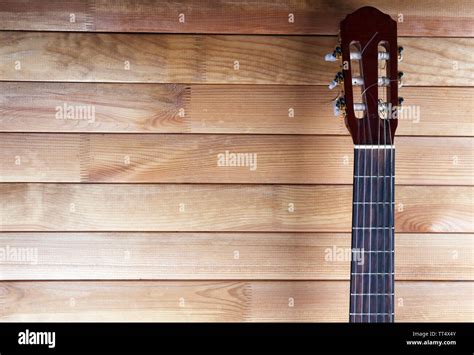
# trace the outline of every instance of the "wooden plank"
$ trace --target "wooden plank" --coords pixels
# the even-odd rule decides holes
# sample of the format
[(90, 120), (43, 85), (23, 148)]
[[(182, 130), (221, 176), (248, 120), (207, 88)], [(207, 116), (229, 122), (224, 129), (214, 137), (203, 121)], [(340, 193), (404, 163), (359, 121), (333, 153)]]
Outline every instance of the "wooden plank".
[[(350, 272), (350, 234), (308, 233), (24, 233), (0, 233), (0, 248), (2, 265), (1, 280), (72, 280), (185, 279), (290, 280), (348, 280)], [(474, 235), (462, 234), (396, 234), (396, 280), (474, 280), (473, 252), (474, 248)]]
[[(7, 184), (0, 184), (0, 231), (262, 231), (349, 232), (351, 227), (352, 186), (278, 185), (171, 185), (75, 184)], [(401, 232), (461, 232), (474, 232), (472, 213), (474, 196), (472, 187), (417, 186), (399, 186), (396, 190), (396, 231)]]
[(92, 30), (94, 21), (93, 4), (91, 0), (86, 1), (76, 0), (55, 0), (47, 1), (39, 0), (35, 1), (27, 0), (0, 0), (0, 30), (20, 30), (43, 31), (85, 31)]
[[(7, 322), (20, 321), (36, 322), (83, 321), (166, 321), (170, 322), (185, 321), (200, 322), (207, 321), (230, 322), (242, 321), (251, 322), (263, 321), (282, 322), (348, 322), (349, 283), (345, 281), (255, 281), (248, 282), (230, 281), (159, 281), (59, 282), (0, 282), (3, 305), (0, 309), (0, 320)], [(395, 288), (395, 318), (397, 322), (471, 322), (474, 318), (474, 305), (472, 301), (473, 282), (418, 282), (398, 281)]]
[[(363, 0), (326, 2), (322, 0), (301, 1), (297, 0), (250, 0), (237, 2), (228, 0), (214, 1), (163, 1), (157, 2), (142, 0), (116, 1), (108, 0), (62, 0), (37, 1), (17, 0), (1, 0), (0, 5), (0, 30), (28, 30), (126, 32), (208, 33), (313, 34), (337, 34), (340, 21), (348, 14), (369, 3)], [(369, 1), (371, 5), (399, 20), (398, 26), (399, 36), (443, 36), (470, 37), (474, 36), (474, 29), (471, 20), (474, 16), (473, 8), (468, 0), (453, 0), (446, 2), (439, 0), (425, 0), (420, 3), (407, 0), (399, 0), (395, 2), (387, 0)], [(289, 22), (290, 14), (294, 14), (294, 22)], [(180, 14), (184, 14), (184, 22), (180, 20)], [(72, 23), (71, 14), (75, 15)]]
[[(0, 110), (0, 132), (56, 132), (181, 133), (231, 133), (274, 134), (317, 134), (348, 135), (342, 119), (334, 119), (331, 102), (336, 94), (325, 87), (318, 86), (232, 85), (125, 84), (12, 82), (0, 82), (0, 90), (4, 93)], [(474, 104), (474, 88), (442, 87), (404, 87), (401, 94), (406, 98), (397, 131), (397, 135), (438, 136), (474, 136)], [(69, 117), (61, 113), (83, 107), (83, 113)]]
[[(334, 63), (325, 62), (322, 57), (332, 50), (337, 41), (335, 37), (283, 36), (180, 35), (76, 33), (0, 32), (0, 80), (7, 81), (117, 82), (243, 84), (327, 85), (332, 79), (339, 67)], [(409, 86), (472, 86), (474, 81), (474, 59), (469, 55), (474, 47), (474, 38), (405, 38), (399, 42), (406, 48), (406, 55), (399, 69), (405, 72), (405, 84)], [(455, 58), (454, 62), (445, 58)]]
[[(51, 134), (5, 133), (0, 135), (0, 182), (60, 182), (207, 183), (351, 184), (353, 180), (353, 143), (349, 137), (256, 135), (153, 135), (121, 134), (104, 135), (100, 134)], [(474, 167), (473, 138), (400, 137), (396, 139), (397, 148), (396, 183), (401, 184), (473, 185), (472, 172)]]

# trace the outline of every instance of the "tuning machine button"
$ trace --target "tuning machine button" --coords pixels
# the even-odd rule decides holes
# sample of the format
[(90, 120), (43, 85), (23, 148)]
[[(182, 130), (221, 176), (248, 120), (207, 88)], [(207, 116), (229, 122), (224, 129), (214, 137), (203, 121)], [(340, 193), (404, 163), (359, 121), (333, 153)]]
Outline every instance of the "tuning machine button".
[(336, 72), (335, 78), (331, 82), (328, 87), (332, 90), (333, 89), (338, 85), (342, 83), (344, 79), (343, 74), (342, 72), (338, 72), (337, 74)]
[(400, 71), (398, 73), (398, 86), (400, 89), (403, 85), (403, 81), (402, 80), (404, 76), (404, 72)]
[(340, 95), (342, 96), (338, 96), (333, 102), (333, 109), (334, 115), (335, 117), (339, 117), (342, 114), (346, 115), (345, 114), (346, 110), (346, 104), (344, 96)]
[(342, 49), (340, 46), (336, 46), (333, 52), (325, 55), (325, 61), (333, 62), (336, 61), (341, 58), (342, 54)]
[(403, 46), (399, 46), (398, 49), (398, 60), (399, 62), (403, 60), (403, 54), (404, 48)]
[(404, 101), (404, 98), (402, 97), (398, 97), (398, 104), (397, 109), (398, 113), (401, 113), (403, 109), (402, 105)]

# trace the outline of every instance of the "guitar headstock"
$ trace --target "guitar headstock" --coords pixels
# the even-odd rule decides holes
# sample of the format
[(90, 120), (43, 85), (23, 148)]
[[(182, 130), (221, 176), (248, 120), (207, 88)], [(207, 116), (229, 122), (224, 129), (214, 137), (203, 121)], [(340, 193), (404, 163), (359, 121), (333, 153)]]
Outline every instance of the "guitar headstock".
[(333, 53), (326, 56), (326, 60), (332, 61), (342, 59), (342, 70), (336, 74), (334, 81), (329, 86), (330, 90), (343, 82), (343, 90), (335, 101), (335, 113), (343, 113), (345, 117), (345, 122), (355, 145), (393, 145), (395, 131), (397, 126), (398, 109), (402, 101), (398, 96), (398, 90), (403, 73), (398, 72), (398, 62), (401, 58), (402, 48), (397, 46), (397, 22), (387, 15), (372, 7), (362, 7), (345, 18), (340, 24), (340, 43)]

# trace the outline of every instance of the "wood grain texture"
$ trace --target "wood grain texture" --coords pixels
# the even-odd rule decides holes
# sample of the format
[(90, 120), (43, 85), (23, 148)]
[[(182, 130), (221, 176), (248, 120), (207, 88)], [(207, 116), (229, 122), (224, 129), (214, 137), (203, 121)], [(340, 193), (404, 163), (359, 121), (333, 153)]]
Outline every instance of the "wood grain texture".
[[(325, 87), (317, 86), (239, 85), (121, 84), (77, 83), (0, 82), (0, 89), (3, 93), (0, 109), (0, 132), (62, 132), (175, 133), (217, 133), (286, 134), (318, 134), (347, 135), (347, 130), (342, 119), (334, 118), (331, 102), (334, 98), (334, 93)], [(397, 131), (397, 135), (438, 136), (474, 136), (474, 88), (442, 87), (405, 87), (401, 90), (405, 100)], [(93, 112), (91, 116), (79, 115), (69, 119), (56, 115), (64, 110), (65, 103), (67, 108), (84, 108), (84, 113)], [(180, 116), (180, 109), (184, 110)]]
[[(0, 310), (0, 320), (5, 322), (20, 321), (38, 322), (79, 321), (124, 321), (211, 322), (263, 321), (280, 322), (348, 322), (349, 283), (345, 281), (203, 281), (163, 281), (55, 282), (0, 282), (2, 306)], [(395, 317), (397, 322), (472, 322), (474, 318), (474, 306), (472, 302), (473, 282), (420, 282), (398, 281), (395, 287)], [(289, 307), (290, 297), (294, 302), (294, 307)]]
[[(404, 20), (398, 23), (399, 44), (405, 46), (405, 56), (399, 67), (406, 75), (400, 95), (404, 97), (405, 115), (398, 125), (396, 176), (396, 322), (453, 321), (473, 322), (474, 179), (474, 122), (474, 6), (470, 0), (329, 1), (323, 0), (205, 0), (201, 1), (103, 0), (0, 0), (0, 281), (0, 321), (304, 321), (348, 321), (349, 263), (343, 254), (350, 251), (353, 146), (341, 119), (332, 119), (331, 102), (336, 93), (326, 89), (339, 67), (322, 59), (336, 45), (339, 23), (347, 14), (366, 4)], [(217, 153), (257, 153), (257, 168), (217, 166)], [(94, 109), (92, 117), (57, 117), (58, 108)], [(295, 23), (287, 21), (290, 13), (294, 15)]]
[[(350, 272), (351, 234), (329, 233), (24, 233), (0, 233), (0, 249), (2, 260), (1, 280), (68, 280), (183, 279), (201, 279), (306, 280), (348, 280)], [(474, 234), (396, 234), (396, 280), (474, 280)]]
[[(322, 185), (191, 185), (181, 184), (176, 185), (72, 184), (5, 184), (0, 184), (0, 231), (260, 231), (349, 232), (351, 227), (352, 186)], [(474, 233), (473, 214), (473, 187), (411, 186), (399, 186), (396, 190), (396, 206), (395, 215), (397, 232), (451, 232)]]
[[(349, 137), (254, 135), (153, 135), (119, 134), (108, 135), (98, 134), (54, 134), (4, 133), (0, 136), (0, 182), (65, 182), (208, 183), (353, 184), (353, 143)], [(398, 137), (397, 142), (396, 184), (432, 185), (473, 185), (472, 172), (474, 168), (473, 138)], [(239, 161), (232, 162), (232, 154), (243, 154)]]
[[(236, 2), (228, 0), (214, 1), (164, 1), (134, 0), (124, 1), (102, 0), (51, 0), (47, 1), (4, 0), (0, 2), (0, 30), (25, 30), (125, 32), (211, 33), (270, 34), (337, 34), (340, 21), (348, 14), (363, 6), (369, 5), (374, 6), (396, 18), (403, 13), (403, 22), (398, 23), (399, 36), (433, 36), (470, 37), (474, 36), (474, 28), (471, 20), (474, 16), (472, 4), (467, 0), (452, 0), (448, 2), (440, 0), (424, 0), (421, 7), (418, 3), (408, 0), (399, 0), (395, 2), (387, 0), (371, 0), (332, 1), (316, 0), (305, 1), (297, 0), (249, 0)], [(289, 22), (289, 13), (294, 14), (294, 23)], [(186, 17), (184, 22), (179, 22), (179, 13)], [(70, 21), (70, 13), (75, 14), (75, 22)]]
[[(58, 33), (22, 32), (0, 32), (0, 80), (7, 81), (117, 82), (239, 84), (327, 85), (332, 79), (338, 68), (337, 64), (323, 61), (324, 55), (332, 50), (337, 41), (335, 37), (289, 36), (176, 35), (134, 34)], [(474, 81), (474, 60), (471, 54), (474, 47), (474, 38), (406, 38), (399, 41), (406, 49), (405, 58), (399, 69), (405, 72), (405, 84), (409, 86), (472, 86)], [(235, 70), (236, 60), (239, 64), (239, 69)]]

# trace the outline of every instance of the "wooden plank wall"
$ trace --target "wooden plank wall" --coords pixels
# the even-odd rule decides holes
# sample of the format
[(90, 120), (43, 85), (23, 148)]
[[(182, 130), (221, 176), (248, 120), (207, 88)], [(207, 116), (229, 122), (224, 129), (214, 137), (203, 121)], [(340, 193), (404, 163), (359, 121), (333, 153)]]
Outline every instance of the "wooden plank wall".
[[(474, 5), (470, 0), (376, 1), (271, 0), (221, 1), (72, 0), (62, 1), (0, 0), (0, 321), (347, 321), (352, 186), (352, 144), (341, 119), (332, 118), (331, 102), (334, 96), (326, 87), (337, 67), (322, 58), (337, 42), (338, 22), (347, 14), (364, 5), (373, 5), (399, 20), (399, 43), (405, 47), (404, 61), (399, 66), (407, 75), (401, 94), (412, 111), (410, 117), (400, 120), (397, 133), (396, 256), (396, 320), (403, 322), (428, 321), (474, 321), (473, 121), (474, 105)], [(256, 164), (244, 167), (218, 166), (218, 155), (227, 152), (257, 154)]]

